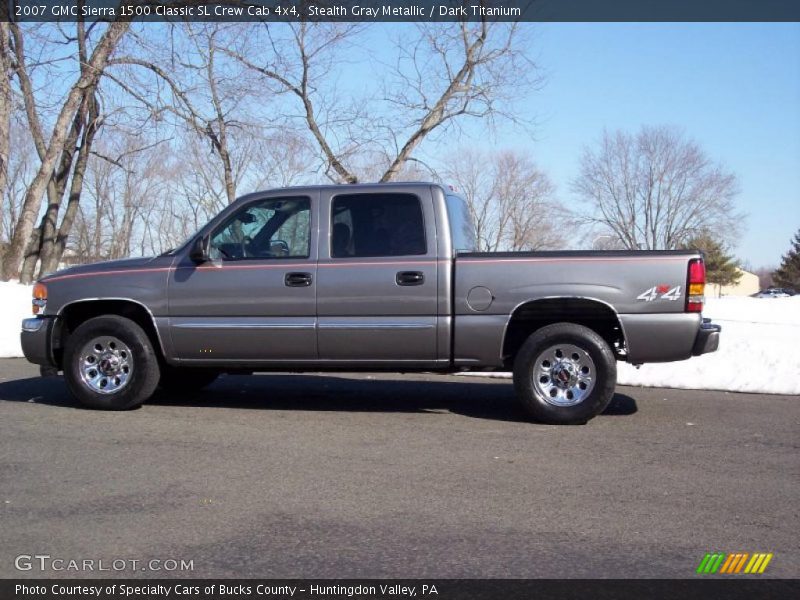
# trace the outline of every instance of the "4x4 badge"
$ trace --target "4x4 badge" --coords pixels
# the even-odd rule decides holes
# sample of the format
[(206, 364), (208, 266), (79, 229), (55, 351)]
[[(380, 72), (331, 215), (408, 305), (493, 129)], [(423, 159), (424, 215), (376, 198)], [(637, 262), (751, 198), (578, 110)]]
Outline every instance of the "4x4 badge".
[(660, 285), (656, 286), (653, 286), (637, 296), (637, 300), (649, 302), (657, 299), (658, 298), (673, 301), (677, 300), (681, 298), (681, 286), (676, 286), (671, 288), (667, 285)]

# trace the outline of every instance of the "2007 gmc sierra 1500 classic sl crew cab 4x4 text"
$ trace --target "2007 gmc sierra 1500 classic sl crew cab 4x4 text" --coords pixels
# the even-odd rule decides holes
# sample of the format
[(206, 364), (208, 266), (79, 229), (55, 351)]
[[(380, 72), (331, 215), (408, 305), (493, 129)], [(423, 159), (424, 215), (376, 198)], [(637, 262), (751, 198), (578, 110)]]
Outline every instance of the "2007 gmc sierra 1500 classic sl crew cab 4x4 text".
[(34, 286), (33, 310), (36, 316), (23, 322), (21, 337), (25, 356), (45, 372), (62, 371), (71, 393), (87, 406), (104, 409), (128, 409), (144, 403), (159, 386), (168, 390), (197, 390), (223, 373), (266, 371), (373, 370), (450, 372), (467, 369), (513, 369), (516, 394), (536, 421), (561, 424), (583, 423), (602, 412), (614, 393), (617, 359), (635, 363), (675, 361), (717, 350), (720, 328), (701, 317), (705, 278), (702, 256), (695, 251), (555, 252), (476, 253), (474, 229), (465, 200), (442, 186), (422, 182), (298, 187), (248, 194), (230, 205), (182, 246), (158, 256), (74, 267), (46, 276)]

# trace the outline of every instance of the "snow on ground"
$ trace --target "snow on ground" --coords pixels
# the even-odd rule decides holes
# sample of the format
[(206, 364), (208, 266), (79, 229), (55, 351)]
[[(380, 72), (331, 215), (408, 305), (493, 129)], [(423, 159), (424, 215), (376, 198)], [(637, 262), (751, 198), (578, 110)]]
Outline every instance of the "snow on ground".
[(31, 309), (32, 286), (27, 286), (12, 282), (0, 282), (0, 357), (23, 357), (20, 345), (20, 337), (21, 321), (25, 318), (32, 316)]
[(706, 389), (783, 394), (800, 394), (800, 295), (789, 298), (748, 298), (731, 297), (709, 300), (703, 314), (722, 326), (719, 349), (715, 352), (675, 363), (645, 364), (638, 369), (626, 363), (619, 363), (618, 380), (619, 384), (690, 389)]
[[(703, 314), (722, 326), (720, 346), (717, 352), (675, 363), (645, 364), (639, 369), (625, 363), (618, 363), (618, 382), (624, 385), (787, 394), (800, 394), (800, 295), (789, 298), (768, 298), (730, 297), (708, 300)], [(22, 357), (19, 338), (21, 320), (31, 315), (31, 286), (0, 282), (0, 357)], [(465, 373), (465, 374), (508, 378), (510, 373)]]

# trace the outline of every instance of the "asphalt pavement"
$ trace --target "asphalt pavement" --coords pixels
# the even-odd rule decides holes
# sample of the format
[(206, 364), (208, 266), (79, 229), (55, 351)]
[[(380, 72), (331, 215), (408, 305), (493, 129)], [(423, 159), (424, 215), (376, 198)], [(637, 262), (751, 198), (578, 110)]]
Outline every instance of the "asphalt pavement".
[[(608, 411), (584, 426), (556, 427), (526, 422), (508, 381), (434, 375), (345, 374), (226, 376), (202, 392), (180, 396), (159, 395), (139, 410), (117, 413), (84, 410), (73, 401), (60, 378), (38, 378), (38, 369), (22, 360), (0, 359), (0, 577), (239, 577), (366, 578), (691, 577), (706, 552), (769, 552), (775, 554), (763, 577), (800, 577), (800, 397), (620, 387)], [(112, 572), (70, 570), (71, 562), (85, 559)], [(168, 570), (171, 560), (191, 562), (192, 571)], [(47, 554), (49, 559), (17, 558)]]

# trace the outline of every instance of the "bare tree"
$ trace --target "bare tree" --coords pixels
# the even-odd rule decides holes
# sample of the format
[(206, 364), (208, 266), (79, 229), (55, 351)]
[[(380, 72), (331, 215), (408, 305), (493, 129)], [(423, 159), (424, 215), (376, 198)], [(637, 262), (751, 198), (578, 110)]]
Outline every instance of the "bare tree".
[(547, 175), (543, 172), (528, 158), (519, 154), (510, 152), (502, 152), (495, 156), (494, 169), (498, 196), (504, 198), (509, 211), (509, 231), (503, 243), (505, 249), (515, 251), (548, 249), (557, 246), (561, 240), (556, 224), (553, 218), (556, 209), (553, 199), (555, 188)]
[(4, 246), (12, 239), (26, 192), (28, 183), (32, 180), (38, 167), (36, 155), (24, 116), (19, 110), (15, 110), (11, 122), (10, 148), (15, 149), (9, 155), (6, 186), (3, 205), (0, 209), (0, 241)]
[[(127, 257), (142, 245), (141, 238), (146, 235), (146, 218), (155, 219), (157, 212), (156, 207), (165, 200), (168, 177), (163, 153), (157, 145), (141, 146), (142, 140), (118, 131), (115, 136), (98, 148), (97, 154), (90, 159), (86, 176), (87, 188), (85, 195), (93, 204), (93, 211), (84, 211), (84, 225), (88, 238), (92, 239), (91, 253), (95, 258), (112, 259)], [(158, 219), (159, 226), (167, 227), (167, 223)]]
[(459, 193), (463, 195), (469, 207), (476, 230), (476, 237), (480, 251), (496, 251), (507, 227), (508, 213), (503, 198), (497, 198), (493, 171), (488, 167), (489, 159), (486, 153), (469, 148), (461, 148), (448, 158), (447, 167), (443, 173), (444, 180), (454, 185)]
[[(185, 23), (160, 26), (158, 30), (121, 23), (90, 22), (68, 25), (2, 23), (0, 47), (5, 69), (0, 77), (0, 193), (4, 194), (0, 219), (8, 253), (2, 264), (2, 279), (19, 276), (25, 282), (56, 269), (66, 249), (86, 253), (87, 258), (115, 257), (131, 252), (160, 251), (178, 243), (234, 198), (239, 188), (307, 183), (323, 172), (334, 181), (428, 178), (434, 171), (417, 155), (424, 140), (455, 131), (464, 119), (509, 116), (507, 104), (534, 70), (520, 50), (518, 25), (486, 22), (403, 26), (406, 40), (397, 40), (395, 61), (379, 66), (360, 61), (356, 68), (374, 68), (373, 82), (346, 102), (337, 90), (339, 79), (353, 64), (349, 47), (370, 41), (364, 25), (336, 23)], [(530, 210), (510, 211), (499, 245), (535, 247)], [(14, 155), (7, 155), (16, 114), (25, 116), (24, 143), (13, 142)], [(146, 176), (149, 186), (145, 195), (135, 184)], [(508, 181), (507, 196), (517, 193)], [(2, 184), (13, 171), (15, 181)]]
[[(0, 222), (5, 221), (5, 214), (10, 156), (11, 120), (13, 99), (11, 86), (12, 68), (12, 55), (10, 45), (10, 34), (9, 23), (0, 21)], [(3, 241), (0, 237), (0, 260), (3, 260), (4, 250)], [(0, 11), (0, 17), (5, 16), (8, 7), (4, 6)]]
[(253, 161), (259, 168), (253, 169), (251, 185), (254, 189), (260, 189), (272, 186), (285, 187), (313, 182), (317, 177), (317, 162), (314, 154), (314, 150), (306, 138), (292, 130), (282, 128), (254, 142), (253, 147)]
[[(57, 270), (75, 219), (81, 196), (86, 168), (93, 143), (101, 122), (96, 99), (93, 95), (87, 98), (87, 108), (78, 111), (69, 142), (77, 139), (77, 133), (80, 132), (80, 142), (69, 182), (69, 190), (66, 208), (59, 224), (57, 225), (58, 216), (69, 171), (68, 164), (73, 163), (73, 147), (68, 147), (62, 155), (62, 168), (58, 171), (56, 189), (44, 215), (38, 231), (34, 233), (31, 244), (37, 239), (42, 240), (38, 249), (38, 256), (40, 264), (39, 277)], [(21, 279), (25, 281), (30, 281), (35, 266), (37, 254), (32, 250), (26, 253)]]
[[(246, 168), (249, 154), (249, 142), (254, 137), (252, 127), (244, 121), (242, 106), (250, 93), (250, 88), (221, 50), (226, 44), (228, 30), (240, 28), (237, 24), (209, 23), (186, 23), (180, 29), (171, 28), (169, 39), (155, 41), (151, 38), (140, 38), (141, 56), (131, 55), (119, 56), (109, 62), (110, 70), (108, 76), (120, 87), (158, 118), (165, 113), (170, 114), (207, 143), (218, 161), (228, 203), (235, 199), (237, 187)], [(237, 148), (234, 132), (240, 133), (241, 142)]]
[(626, 250), (625, 246), (620, 241), (618, 237), (612, 234), (603, 234), (597, 235), (594, 231), (589, 231), (585, 237), (590, 243), (584, 244), (592, 250), (599, 251), (605, 251)]
[(552, 221), (554, 187), (549, 178), (528, 158), (518, 153), (505, 151), (490, 154), (465, 148), (458, 151), (448, 161), (448, 167), (442, 174), (445, 180), (454, 184), (467, 201), (476, 227), (476, 237), (481, 251), (540, 250), (556, 247), (560, 240)]
[[(30, 240), (43, 195), (52, 181), (54, 172), (64, 152), (68, 150), (70, 135), (78, 112), (88, 105), (90, 96), (94, 93), (110, 57), (122, 37), (128, 29), (130, 24), (125, 22), (112, 22), (106, 28), (93, 50), (82, 63), (79, 76), (70, 88), (59, 111), (43, 153), (38, 171), (26, 192), (14, 233), (3, 261), (1, 279), (6, 280), (16, 276), (19, 271), (25, 250)], [(36, 121), (31, 121), (31, 128), (35, 127)]]
[[(356, 105), (349, 107), (352, 112), (341, 119), (332, 107), (335, 103), (330, 95), (320, 98), (319, 92), (333, 68), (339, 51), (362, 29), (363, 25), (348, 23), (311, 23), (302, 21), (297, 23), (287, 23), (284, 27), (250, 26), (246, 34), (239, 36), (239, 43), (223, 50), (231, 57), (263, 78), (276, 93), (289, 93), (299, 101), (301, 117), (319, 148), (327, 167), (326, 172), (344, 182), (354, 183), (358, 179), (345, 165), (346, 159), (355, 149), (359, 142), (345, 131), (361, 116)], [(342, 136), (338, 125), (342, 125), (346, 135)], [(253, 52), (253, 47), (268, 51)]]
[(700, 233), (709, 232), (722, 241), (734, 239), (741, 226), (742, 216), (736, 209), (735, 198), (738, 191), (735, 175), (713, 162), (699, 146), (674, 128), (662, 127), (643, 127), (636, 135), (623, 132), (605, 133), (596, 147), (584, 149), (580, 172), (572, 187), (589, 208), (589, 214), (579, 217), (582, 222), (616, 237), (626, 249), (674, 249)]
[[(27, 129), (41, 167), (36, 176), (28, 179), (23, 203), (8, 198), (2, 216), (9, 242), (9, 254), (1, 267), (6, 278), (19, 274), (23, 282), (32, 280), (39, 264), (39, 276), (55, 270), (67, 245), (68, 236), (79, 213), (78, 209), (86, 168), (93, 151), (95, 136), (107, 119), (118, 113), (116, 135), (124, 134), (127, 129), (119, 123), (135, 123), (136, 136), (143, 136), (146, 123), (157, 128), (164, 111), (180, 116), (179, 123), (210, 142), (211, 154), (221, 157), (210, 171), (220, 175), (228, 202), (234, 198), (236, 185), (244, 176), (250, 161), (251, 145), (259, 132), (244, 131), (239, 145), (230, 134), (231, 129), (243, 130), (231, 116), (246, 85), (235, 83), (235, 74), (217, 66), (214, 41), (220, 24), (186, 26), (179, 37), (183, 45), (194, 51), (177, 65), (181, 73), (190, 73), (184, 91), (167, 74), (169, 70), (154, 63), (150, 72), (162, 84), (166, 82), (170, 99), (160, 104), (157, 92), (154, 101), (109, 109), (109, 104), (128, 98), (146, 99), (153, 86), (137, 85), (139, 81), (118, 70), (123, 66), (150, 69), (150, 64), (128, 63), (109, 58), (121, 41), (127, 25), (110, 24), (104, 31), (102, 22), (86, 24), (78, 20), (73, 33), (60, 26), (22, 26), (3, 23), (4, 57), (16, 79), (28, 122)], [(66, 66), (52, 69), (61, 77), (74, 77), (78, 72), (78, 80), (61, 102), (54, 96), (49, 66), (57, 64)], [(114, 77), (128, 94), (119, 94), (118, 86), (102, 99), (101, 76), (106, 80)], [(189, 95), (194, 93), (194, 100), (208, 98), (209, 112), (195, 111)], [(21, 243), (38, 212), (42, 214), (39, 225), (31, 230), (25, 245)], [(47, 194), (45, 207), (33, 202), (38, 190)], [(26, 37), (32, 42), (31, 58), (27, 57), (25, 47)], [(50, 138), (44, 133), (47, 123), (55, 123)], [(136, 34), (136, 40), (158, 40), (152, 36)], [(21, 245), (25, 248), (21, 257), (15, 258), (10, 250), (17, 254)], [(123, 167), (114, 157), (102, 156), (106, 160)], [(67, 113), (74, 108), (70, 121), (65, 120)], [(165, 134), (176, 132), (173, 123)], [(144, 121), (140, 119), (143, 106), (146, 114)], [(2, 109), (13, 105), (4, 101)], [(127, 48), (137, 48), (132, 42)]]
[(491, 121), (498, 117), (517, 120), (507, 108), (516, 95), (529, 91), (539, 83), (535, 65), (521, 49), (525, 46), (525, 40), (520, 38), (519, 24), (482, 21), (476, 23), (462, 22), (443, 24), (417, 23), (417, 39), (400, 39), (397, 44), (399, 55), (385, 93), (392, 107), (390, 118), (396, 120), (408, 119), (406, 128), (387, 126), (395, 141), (404, 140), (396, 145), (396, 154), (380, 181), (391, 181), (427, 136), (438, 129), (445, 131), (460, 120), (470, 117)]
[[(85, 27), (80, 18), (75, 27), (75, 35), (71, 36), (62, 28), (49, 28), (52, 35), (44, 33), (48, 28), (33, 27), (26, 29), (35, 42), (33, 65), (29, 70), (25, 47), (25, 35), (18, 23), (10, 23), (10, 50), (13, 54), (13, 66), (28, 123), (27, 129), (40, 162), (44, 160), (47, 150), (42, 125), (42, 114), (53, 101), (49, 97), (36, 97), (45, 95), (52, 85), (51, 78), (54, 74), (50, 67), (64, 58), (73, 58), (80, 72), (84, 69), (88, 58), (88, 32), (95, 26)], [(95, 86), (89, 86), (85, 91), (68, 131), (57, 166), (51, 174), (46, 186), (47, 204), (40, 223), (33, 231), (25, 250), (20, 279), (25, 282), (31, 280), (38, 262), (42, 257), (42, 268), (40, 275), (57, 263), (57, 222), (67, 182), (71, 175), (74, 183), (69, 192), (78, 191), (78, 195), (71, 194), (68, 208), (58, 232), (63, 234), (71, 225), (71, 214), (79, 197), (80, 183), (85, 161), (80, 159), (81, 154), (86, 155), (93, 139), (96, 127), (81, 137), (87, 128), (87, 119), (96, 116)], [(35, 87), (33, 79), (36, 73), (42, 71), (39, 91)], [(75, 55), (66, 54), (58, 56), (61, 47), (74, 49)], [(75, 161), (77, 143), (80, 137), (81, 148), (77, 153), (79, 159)]]
[[(241, 44), (226, 50), (228, 54), (259, 75), (279, 93), (287, 93), (299, 102), (301, 118), (319, 149), (329, 178), (353, 184), (360, 179), (355, 167), (359, 154), (384, 152), (385, 166), (380, 181), (395, 179), (425, 139), (436, 130), (445, 131), (459, 120), (470, 117), (486, 119), (511, 115), (504, 108), (515, 92), (526, 91), (535, 81), (535, 67), (519, 48), (517, 24), (478, 22), (418, 25), (416, 34), (397, 42), (397, 59), (392, 65), (379, 65), (377, 78), (382, 81), (382, 98), (367, 94), (346, 106), (336, 105), (331, 73), (342, 48), (355, 43), (364, 29), (361, 25), (334, 23), (288, 23), (288, 35), (281, 37), (274, 28), (263, 28), (241, 37)], [(250, 52), (251, 44), (260, 49), (271, 48), (273, 53)]]

